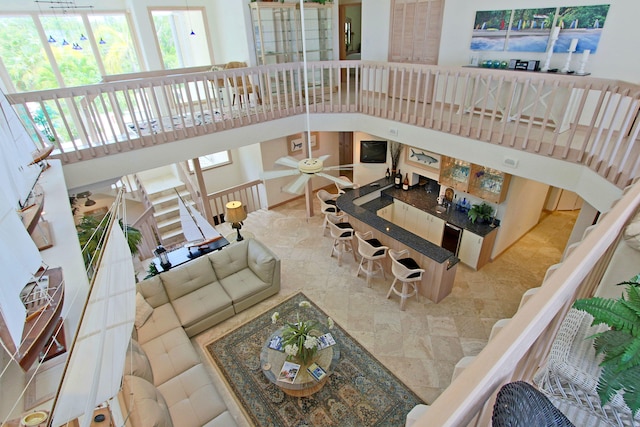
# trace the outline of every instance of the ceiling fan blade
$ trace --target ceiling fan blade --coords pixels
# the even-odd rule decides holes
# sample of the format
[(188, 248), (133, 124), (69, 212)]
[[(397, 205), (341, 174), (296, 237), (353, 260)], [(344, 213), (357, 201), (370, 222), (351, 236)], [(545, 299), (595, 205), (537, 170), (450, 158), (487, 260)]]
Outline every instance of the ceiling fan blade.
[(305, 184), (307, 183), (312, 176), (312, 174), (301, 174), (297, 179), (288, 185), (283, 188), (283, 191), (294, 194), (302, 194), (304, 189)]
[(297, 169), (290, 169), (292, 170), (270, 171), (265, 171), (261, 173), (261, 178), (262, 180), (266, 180), (289, 176), (296, 175), (300, 174), (300, 171)]
[(350, 188), (354, 186), (353, 182), (348, 181), (335, 177), (331, 175), (320, 172), (319, 172), (315, 174), (322, 177), (323, 177), (332, 181), (343, 187)]
[(320, 156), (318, 159), (322, 161), (323, 162), (330, 157), (332, 156), (330, 155), (327, 154)]
[(275, 164), (291, 167), (297, 169), (298, 167), (299, 160), (289, 156), (285, 156), (280, 158), (275, 161)]
[(344, 164), (346, 165), (342, 165), (328, 166), (323, 168), (323, 170), (339, 170), (343, 169), (348, 170), (355, 168), (353, 164)]

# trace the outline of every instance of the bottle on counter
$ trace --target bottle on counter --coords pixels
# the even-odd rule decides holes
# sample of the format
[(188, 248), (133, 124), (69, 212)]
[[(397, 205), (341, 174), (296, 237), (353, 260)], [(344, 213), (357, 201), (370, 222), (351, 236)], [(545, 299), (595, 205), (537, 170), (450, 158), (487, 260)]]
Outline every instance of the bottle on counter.
[(409, 187), (408, 172), (405, 176), (404, 180), (402, 184), (402, 189), (406, 191), (410, 188)]
[(399, 169), (394, 178), (394, 187), (398, 189), (401, 188), (402, 180), (402, 175)]
[(385, 176), (387, 180), (390, 179), (391, 175), (389, 168), (387, 168), (386, 171)]

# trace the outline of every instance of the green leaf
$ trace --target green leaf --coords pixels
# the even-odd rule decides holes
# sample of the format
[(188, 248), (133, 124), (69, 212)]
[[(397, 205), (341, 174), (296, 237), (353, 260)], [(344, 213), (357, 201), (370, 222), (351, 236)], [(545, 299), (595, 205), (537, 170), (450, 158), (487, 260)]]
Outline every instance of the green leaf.
[(608, 325), (613, 328), (626, 331), (630, 333), (640, 325), (640, 317), (634, 309), (629, 308), (623, 296), (620, 300), (614, 300), (596, 297), (586, 299), (580, 299), (574, 302), (573, 307), (580, 310), (585, 311), (592, 315), (594, 319), (591, 325), (595, 325), (603, 323)]

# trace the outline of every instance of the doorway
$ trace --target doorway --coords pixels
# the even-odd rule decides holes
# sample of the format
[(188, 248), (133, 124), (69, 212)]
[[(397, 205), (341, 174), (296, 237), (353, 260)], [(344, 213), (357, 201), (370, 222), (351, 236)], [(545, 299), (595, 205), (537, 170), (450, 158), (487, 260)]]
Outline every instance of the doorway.
[[(339, 11), (339, 56), (340, 60), (361, 60), (361, 3), (353, 3), (351, 4), (340, 4)], [(341, 72), (346, 74), (346, 69)], [(346, 75), (342, 75), (343, 79), (346, 78)]]
[[(339, 132), (339, 165), (353, 164), (353, 132)], [(346, 176), (353, 181), (353, 169), (352, 168), (348, 169), (339, 169), (339, 175)]]

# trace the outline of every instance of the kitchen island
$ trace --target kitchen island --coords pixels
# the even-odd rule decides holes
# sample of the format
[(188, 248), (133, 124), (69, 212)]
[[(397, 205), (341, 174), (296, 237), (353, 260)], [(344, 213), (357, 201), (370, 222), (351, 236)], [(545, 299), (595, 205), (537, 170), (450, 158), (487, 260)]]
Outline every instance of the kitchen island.
[[(476, 242), (471, 240), (471, 244), (460, 248), (460, 255), (466, 257), (470, 256), (477, 264), (471, 267), (477, 268), (487, 261), (496, 235), (496, 228), (488, 224), (475, 224), (470, 222), (466, 214), (453, 209), (443, 210), (437, 203), (437, 193), (428, 193), (422, 186), (406, 191), (394, 188), (392, 180), (383, 178), (368, 184), (348, 191), (337, 199), (337, 206), (349, 216), (349, 220), (356, 230), (364, 232), (371, 230), (376, 238), (386, 246), (396, 250), (408, 249), (411, 257), (426, 271), (419, 286), (419, 294), (437, 303), (447, 296), (452, 290), (459, 259), (453, 252), (440, 246), (444, 224), (452, 224), (464, 230), (463, 238), (473, 238), (481, 242), (477, 249), (473, 246)], [(426, 214), (425, 218), (430, 218), (415, 224), (402, 226), (381, 214), (387, 208), (393, 207), (394, 203)], [(391, 271), (391, 259), (385, 259), (385, 270)], [(430, 222), (432, 222), (433, 234), (429, 235)]]

